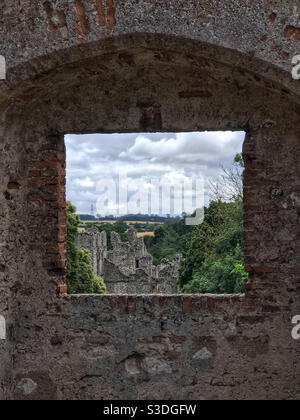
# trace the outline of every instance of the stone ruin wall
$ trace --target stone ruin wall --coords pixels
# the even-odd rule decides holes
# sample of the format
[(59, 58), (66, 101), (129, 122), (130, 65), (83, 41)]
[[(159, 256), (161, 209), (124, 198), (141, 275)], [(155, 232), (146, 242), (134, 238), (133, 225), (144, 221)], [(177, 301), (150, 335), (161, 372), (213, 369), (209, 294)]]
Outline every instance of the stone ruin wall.
[(88, 250), (91, 254), (91, 260), (94, 273), (102, 278), (104, 267), (104, 261), (107, 257), (107, 239), (106, 232), (101, 232), (96, 228), (91, 228), (77, 235), (76, 244), (79, 248), (83, 248)]
[(107, 239), (106, 232), (101, 232), (95, 227), (78, 234), (76, 241), (76, 245), (80, 248), (88, 249), (91, 253), (92, 259), (92, 264), (95, 274), (103, 278), (107, 287), (108, 293), (115, 294), (148, 294), (155, 293), (174, 294), (179, 293), (178, 281), (181, 256), (176, 254), (173, 262), (164, 259), (160, 265), (154, 266), (152, 257), (147, 251), (143, 238), (138, 238), (136, 230), (130, 227), (128, 231), (128, 242), (122, 242), (119, 235), (115, 232), (111, 232), (111, 239), (113, 250), (108, 251), (107, 246)]
[[(300, 189), (299, 185), (300, 163), (300, 82), (291, 78), (292, 58), (300, 53), (299, 4), (293, 0), (152, 0), (75, 0), (36, 0), (34, 4), (20, 0), (5, 0), (0, 3), (0, 54), (6, 57), (7, 79), (0, 82), (0, 399), (181, 399), (300, 399), (300, 344), (291, 335), (293, 316), (300, 314)], [(70, 296), (66, 294), (66, 227), (64, 134), (100, 132), (175, 132), (196, 130), (244, 130), (247, 134), (243, 150), (245, 162), (244, 188), (245, 236), (245, 265), (250, 277), (244, 296), (117, 296)]]

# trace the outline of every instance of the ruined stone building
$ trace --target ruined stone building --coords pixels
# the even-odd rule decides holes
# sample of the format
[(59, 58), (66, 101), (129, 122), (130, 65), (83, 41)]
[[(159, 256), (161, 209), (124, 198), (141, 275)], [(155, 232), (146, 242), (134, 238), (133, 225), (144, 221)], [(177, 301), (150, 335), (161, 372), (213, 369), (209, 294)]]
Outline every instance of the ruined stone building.
[(179, 293), (178, 280), (178, 273), (180, 265), (181, 256), (177, 255), (172, 262), (164, 259), (160, 265), (154, 266), (152, 257), (148, 252), (144, 243), (144, 238), (137, 238), (137, 231), (131, 226), (128, 231), (128, 242), (122, 242), (118, 234), (114, 232), (111, 233), (111, 239), (113, 250), (108, 251), (107, 246), (107, 236), (105, 231), (101, 232), (95, 227), (78, 234), (77, 241), (77, 247), (87, 249), (91, 252), (92, 260), (92, 265), (95, 273), (104, 279), (107, 287), (108, 293), (117, 294), (149, 294), (153, 293), (170, 294), (174, 294)]
[[(19, 399), (95, 399), (198, 399), (300, 399), (300, 341), (292, 331), (296, 326), (300, 308), (300, 87), (296, 65), (300, 51), (300, 5), (294, 0), (69, 0), (6, 0), (0, 2), (0, 55), (6, 60), (6, 79), (0, 80), (0, 400)], [(206, 295), (68, 295), (66, 285), (66, 243), (65, 152), (64, 135), (71, 133), (125, 133), (202, 131), (207, 130), (246, 131), (243, 153), (245, 163), (244, 184), (244, 222), (245, 268), (250, 275), (245, 294), (224, 296)]]

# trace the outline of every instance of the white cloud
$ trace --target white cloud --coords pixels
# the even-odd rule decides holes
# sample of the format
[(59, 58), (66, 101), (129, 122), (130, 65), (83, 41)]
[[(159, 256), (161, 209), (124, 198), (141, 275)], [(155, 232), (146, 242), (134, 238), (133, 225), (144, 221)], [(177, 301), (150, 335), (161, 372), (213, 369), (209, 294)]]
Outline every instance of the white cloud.
[(96, 184), (95, 183), (90, 177), (87, 177), (83, 179), (77, 178), (73, 180), (74, 185), (78, 185), (79, 187), (88, 188), (92, 187)]
[(144, 135), (139, 135), (132, 146), (125, 151), (121, 152), (119, 157), (123, 159), (142, 160), (151, 160), (151, 162), (179, 162), (186, 163), (207, 162), (215, 161), (221, 156), (231, 155), (234, 150), (236, 145), (240, 140), (240, 133), (224, 132), (204, 132), (202, 133), (176, 133), (172, 138), (162, 138), (158, 141), (153, 140)]
[[(111, 177), (115, 178), (120, 171), (127, 172), (128, 182), (134, 187), (143, 190), (147, 198), (150, 179), (158, 178), (162, 181), (188, 180), (192, 177), (202, 178), (206, 181), (217, 178), (221, 164), (226, 167), (230, 166), (236, 153), (241, 152), (244, 136), (244, 132), (194, 132), (192, 133), (125, 134), (66, 135), (65, 139), (67, 151), (67, 199), (77, 206), (78, 213), (90, 213), (91, 205), (95, 205), (99, 195), (96, 190), (97, 183), (105, 178)], [(121, 208), (126, 212), (126, 205), (120, 203)]]

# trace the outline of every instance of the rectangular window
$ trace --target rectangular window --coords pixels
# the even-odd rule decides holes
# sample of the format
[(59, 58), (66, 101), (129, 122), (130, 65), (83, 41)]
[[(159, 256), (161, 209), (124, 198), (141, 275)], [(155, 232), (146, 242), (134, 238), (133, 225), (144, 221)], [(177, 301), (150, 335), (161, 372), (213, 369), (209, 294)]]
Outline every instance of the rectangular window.
[(242, 146), (245, 136), (245, 132), (192, 132), (188, 133), (142, 133), (65, 135), (67, 153), (68, 267), (68, 293), (115, 293), (136, 294), (159, 293), (173, 294), (184, 293), (204, 293), (227, 294), (243, 292), (247, 276), (244, 267), (243, 221), (243, 199), (242, 176), (243, 171)]

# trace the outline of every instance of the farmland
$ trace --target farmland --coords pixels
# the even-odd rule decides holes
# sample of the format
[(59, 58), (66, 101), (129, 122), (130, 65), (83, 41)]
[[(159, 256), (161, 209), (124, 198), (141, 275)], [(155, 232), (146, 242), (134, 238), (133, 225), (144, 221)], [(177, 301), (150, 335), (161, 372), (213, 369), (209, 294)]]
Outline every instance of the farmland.
[(148, 236), (154, 237), (155, 235), (155, 233), (153, 232), (138, 232), (137, 235), (138, 238)]

